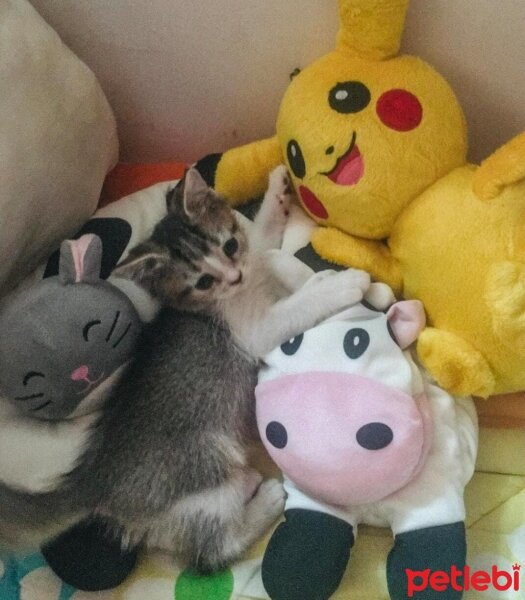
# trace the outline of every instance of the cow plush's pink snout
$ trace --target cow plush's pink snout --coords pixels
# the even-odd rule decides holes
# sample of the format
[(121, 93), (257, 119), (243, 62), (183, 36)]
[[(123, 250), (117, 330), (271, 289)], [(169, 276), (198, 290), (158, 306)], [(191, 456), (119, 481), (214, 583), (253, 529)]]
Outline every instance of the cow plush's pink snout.
[(273, 459), (294, 483), (313, 497), (337, 505), (360, 504), (380, 500), (406, 485), (418, 472), (424, 462), (429, 446), (430, 420), (426, 396), (413, 398), (403, 392), (366, 377), (338, 372), (311, 372), (285, 376), (257, 385), (257, 419), (262, 440)]

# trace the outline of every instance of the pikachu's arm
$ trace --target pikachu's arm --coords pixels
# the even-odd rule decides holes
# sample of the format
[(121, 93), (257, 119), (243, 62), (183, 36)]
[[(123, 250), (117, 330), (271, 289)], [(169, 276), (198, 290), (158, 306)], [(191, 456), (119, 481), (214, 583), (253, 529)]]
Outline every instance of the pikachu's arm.
[(209, 155), (201, 160), (195, 165), (206, 181), (210, 185), (230, 202), (233, 207), (256, 197), (263, 195), (267, 187), (269, 173), (274, 167), (283, 162), (283, 158), (280, 146), (276, 137), (273, 137), (228, 150), (222, 154)]
[(522, 133), (511, 140), (506, 144), (500, 148), (484, 161), (474, 174), (473, 189), (478, 197), (483, 200), (490, 200), (498, 196), (506, 187), (525, 179), (525, 133)]
[(375, 279), (388, 284), (393, 290), (396, 295), (401, 293), (403, 284), (401, 272), (398, 262), (391, 254), (387, 246), (383, 242), (358, 238), (342, 232), (334, 228), (319, 228), (314, 231), (311, 242), (314, 248), (322, 257), (334, 263), (367, 271)]

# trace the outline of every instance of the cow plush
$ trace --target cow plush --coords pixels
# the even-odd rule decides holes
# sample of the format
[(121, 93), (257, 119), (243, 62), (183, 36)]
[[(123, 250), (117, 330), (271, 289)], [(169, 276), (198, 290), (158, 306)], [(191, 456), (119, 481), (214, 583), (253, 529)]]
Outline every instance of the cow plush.
[[(385, 313), (367, 302), (355, 306), (282, 345), (266, 357), (256, 390), (258, 427), (266, 448), (284, 474), (288, 496), (284, 522), (275, 531), (264, 557), (262, 572), (264, 585), (272, 600), (319, 600), (329, 598), (338, 586), (346, 568), (359, 523), (391, 527), (395, 542), (388, 558), (387, 579), (392, 600), (407, 599), (407, 568), (413, 571), (463, 569), (466, 553), (463, 490), (473, 473), (477, 446), (477, 419), (471, 399), (456, 399), (432, 383), (412, 357), (409, 348), (424, 326), (424, 311), (418, 300), (394, 303)], [(461, 597), (458, 591), (452, 589), (442, 592), (427, 591), (426, 599), (452, 600)]]

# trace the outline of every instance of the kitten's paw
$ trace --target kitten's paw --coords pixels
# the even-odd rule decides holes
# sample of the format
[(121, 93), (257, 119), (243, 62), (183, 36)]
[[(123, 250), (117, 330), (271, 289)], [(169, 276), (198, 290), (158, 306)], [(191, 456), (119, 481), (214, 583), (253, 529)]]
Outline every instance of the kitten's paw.
[(292, 188), (290, 179), (285, 165), (280, 165), (271, 172), (269, 179), (269, 183), (267, 192), (265, 196), (265, 202), (273, 208), (276, 216), (287, 219), (289, 214), (292, 196)]
[(366, 272), (361, 270), (355, 269), (347, 269), (339, 273), (340, 276), (344, 276), (344, 278), (347, 282), (351, 286), (359, 289), (364, 294), (369, 290), (371, 283), (370, 275)]
[(322, 281), (335, 276), (339, 272), (331, 269), (325, 269), (314, 274), (308, 279), (304, 285), (306, 287), (312, 285), (318, 285)]
[(327, 297), (331, 297), (334, 302), (342, 307), (351, 305), (361, 301), (370, 284), (370, 276), (367, 272), (351, 269), (338, 272), (331, 276), (320, 280), (318, 283), (320, 293)]
[(244, 480), (243, 485), (244, 487), (245, 501), (248, 502), (254, 497), (263, 480), (263, 476), (256, 470), (251, 468), (247, 468), (244, 473)]
[(262, 483), (253, 499), (248, 506), (249, 511), (254, 513), (254, 517), (260, 519), (267, 525), (271, 524), (284, 510), (286, 495), (284, 488), (281, 482), (276, 479), (269, 479)]

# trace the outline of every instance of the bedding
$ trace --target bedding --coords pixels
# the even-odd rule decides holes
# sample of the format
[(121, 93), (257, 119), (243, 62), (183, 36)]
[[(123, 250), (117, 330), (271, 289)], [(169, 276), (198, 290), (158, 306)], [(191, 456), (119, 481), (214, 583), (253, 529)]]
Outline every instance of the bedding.
[[(132, 576), (118, 588), (112, 591), (91, 593), (76, 591), (62, 583), (51, 571), (40, 554), (16, 559), (4, 559), (0, 567), (0, 599), (5, 600), (157, 600), (248, 600), (266, 598), (260, 575), (260, 564), (270, 533), (248, 555), (246, 559), (225, 572), (211, 577), (196, 577), (184, 572), (165, 555), (158, 553), (144, 555)], [(480, 434), (480, 454), (475, 475), (466, 490), (467, 517), (468, 563), (473, 570), (490, 568), (493, 563), (510, 572), (512, 564), (525, 562), (525, 464), (516, 462), (512, 473), (496, 472), (507, 470), (508, 456), (525, 455), (525, 431), (481, 429)], [(363, 527), (357, 539), (351, 562), (342, 583), (332, 600), (346, 600), (353, 598), (371, 600), (388, 600), (385, 573), (385, 560), (392, 543), (391, 532), (386, 529)], [(522, 596), (514, 592), (504, 595), (500, 592), (489, 590), (483, 592), (465, 592), (464, 600), (519, 600)], [(253, 462), (267, 475), (276, 474), (276, 469), (262, 449), (257, 448)], [(522, 589), (525, 583), (522, 575)]]

